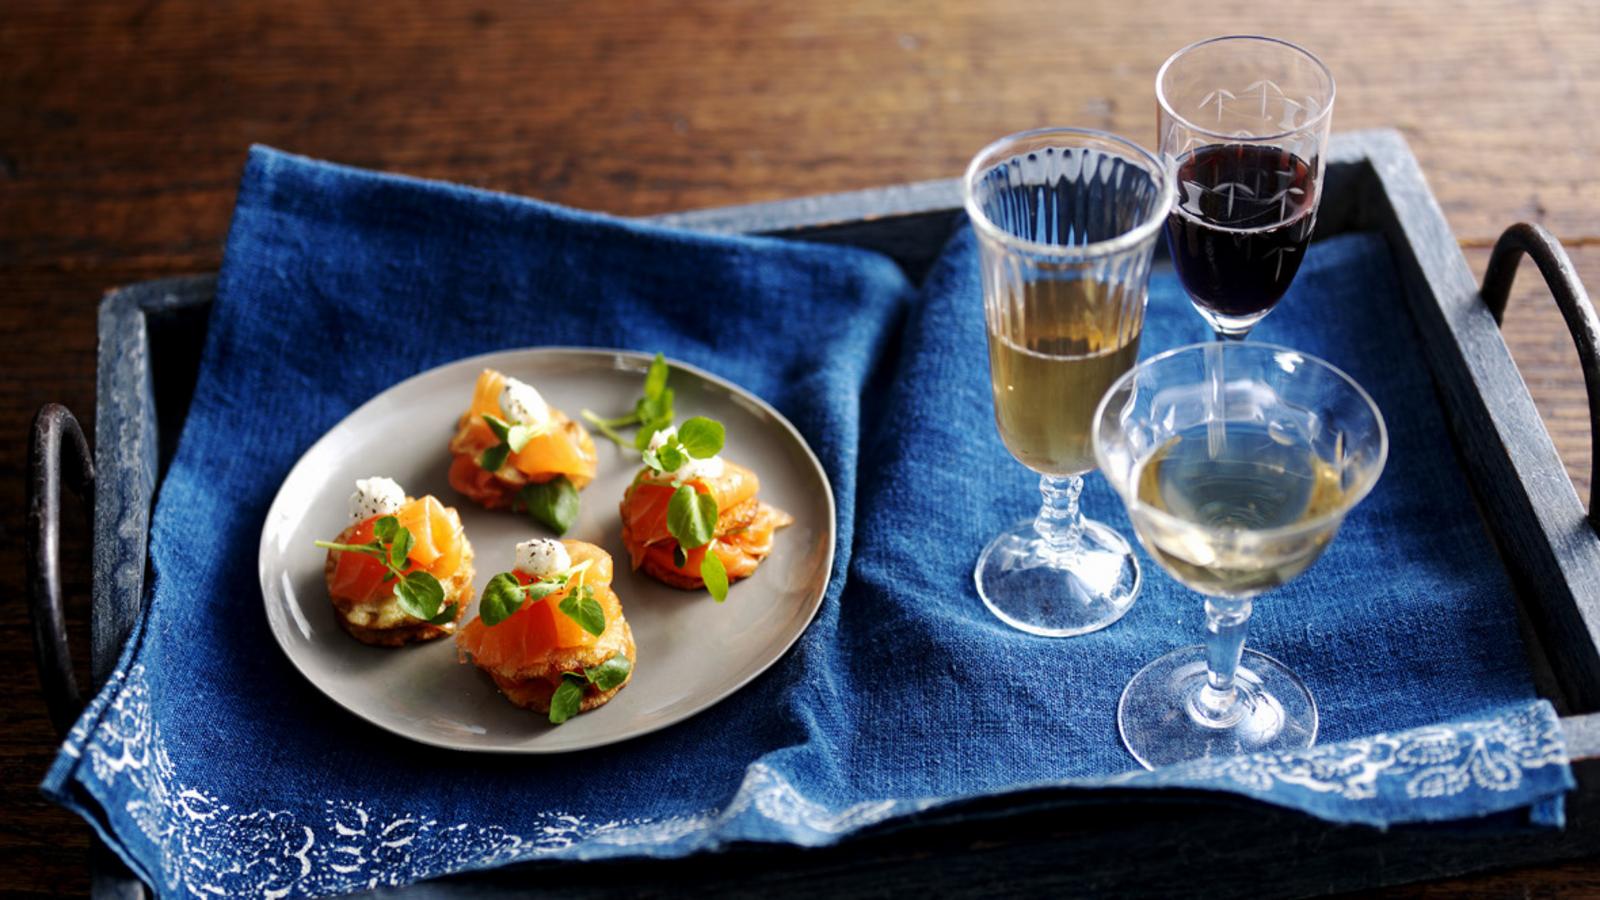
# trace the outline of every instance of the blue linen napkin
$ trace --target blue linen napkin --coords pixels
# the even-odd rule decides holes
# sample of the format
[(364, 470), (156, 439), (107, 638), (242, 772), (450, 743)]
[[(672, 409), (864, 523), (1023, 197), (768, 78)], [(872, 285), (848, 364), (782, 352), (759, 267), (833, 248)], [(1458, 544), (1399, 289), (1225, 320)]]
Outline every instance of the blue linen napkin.
[[(1097, 634), (1060, 642), (1018, 634), (992, 619), (973, 595), (970, 567), (986, 539), (1037, 504), (1035, 480), (1003, 450), (992, 425), (974, 245), (963, 227), (919, 288), (883, 256), (843, 248), (676, 232), (474, 190), (348, 169), (258, 148), (252, 152), (238, 202), (194, 401), (154, 516), (148, 607), (115, 675), (72, 730), (43, 788), (82, 815), (161, 893), (329, 894), (527, 859), (681, 855), (745, 840), (820, 845), (896, 816), (979, 795), (1049, 785), (1068, 791), (1176, 786), (1237, 792), (1337, 821), (1384, 826), (1525, 810), (1530, 822), (1554, 825), (1571, 776), (1552, 709), (1532, 696), (1506, 582), (1456, 466), (1384, 243), (1358, 234), (1316, 244), (1288, 297), (1257, 335), (1336, 360), (1374, 394), (1393, 428), (1389, 471), (1316, 568), (1258, 603), (1250, 644), (1285, 661), (1308, 681), (1323, 709), (1323, 744), (1303, 754), (1210, 761), (1144, 774), (1117, 744), (1113, 709), (1124, 682), (1149, 659), (1199, 638), (1202, 604), (1145, 557), (1145, 592), (1122, 622)], [(284, 474), (309, 444), (365, 398), (418, 371), (472, 353), (542, 343), (657, 349), (745, 385), (789, 416), (820, 455), (836, 490), (840, 541), (824, 610), (785, 659), (734, 697), (683, 725), (583, 756), (582, 779), (563, 758), (519, 758), (505, 765), (409, 744), (355, 720), (298, 677), (267, 636), (253, 570), (254, 534)], [(1145, 353), (1203, 338), (1203, 328), (1168, 274), (1152, 283)], [(1093, 477), (1084, 508), (1121, 530), (1129, 526), (1108, 486)]]

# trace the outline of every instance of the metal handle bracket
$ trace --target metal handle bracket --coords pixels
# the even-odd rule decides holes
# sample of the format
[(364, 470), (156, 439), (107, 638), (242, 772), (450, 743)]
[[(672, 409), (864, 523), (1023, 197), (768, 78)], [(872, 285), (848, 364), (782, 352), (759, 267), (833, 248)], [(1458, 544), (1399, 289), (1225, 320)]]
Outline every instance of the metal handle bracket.
[(50, 719), (58, 734), (65, 735), (81, 711), (84, 702), (73, 671), (67, 639), (59, 561), (60, 491), (63, 482), (92, 510), (94, 483), (93, 462), (88, 443), (74, 415), (62, 405), (51, 403), (40, 409), (33, 422), (30, 447), (28, 491), (26, 574), (36, 655)]
[(1586, 387), (1591, 431), (1592, 462), (1588, 516), (1590, 524), (1600, 529), (1600, 510), (1594, 505), (1594, 491), (1600, 487), (1600, 321), (1567, 253), (1558, 240), (1542, 226), (1519, 222), (1505, 230), (1493, 248), (1480, 293), (1497, 324), (1501, 323), (1520, 261), (1525, 254), (1533, 258), (1563, 315), (1576, 347)]

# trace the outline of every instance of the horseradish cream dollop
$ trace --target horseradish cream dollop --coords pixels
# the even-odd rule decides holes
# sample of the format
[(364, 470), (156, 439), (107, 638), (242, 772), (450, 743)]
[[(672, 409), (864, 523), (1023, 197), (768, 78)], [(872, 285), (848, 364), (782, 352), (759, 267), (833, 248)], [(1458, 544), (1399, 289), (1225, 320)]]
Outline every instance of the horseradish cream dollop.
[(519, 423), (536, 429), (544, 427), (550, 419), (550, 408), (538, 390), (524, 382), (508, 376), (502, 389), (499, 399), (500, 406), (512, 423)]
[(405, 502), (406, 496), (400, 485), (390, 478), (376, 476), (355, 481), (355, 489), (349, 499), (349, 507), (352, 521), (359, 522), (375, 516), (396, 514)]
[[(665, 472), (664, 474), (684, 479), (712, 479), (720, 476), (724, 470), (724, 462), (720, 454), (704, 459), (697, 459), (684, 454), (685, 460), (677, 469)], [(677, 437), (676, 426), (656, 431), (649, 443), (649, 450), (658, 450)]]
[(515, 548), (514, 569), (537, 579), (545, 578), (559, 573), (571, 567), (571, 558), (566, 548), (560, 541), (546, 538), (536, 538), (518, 543)]

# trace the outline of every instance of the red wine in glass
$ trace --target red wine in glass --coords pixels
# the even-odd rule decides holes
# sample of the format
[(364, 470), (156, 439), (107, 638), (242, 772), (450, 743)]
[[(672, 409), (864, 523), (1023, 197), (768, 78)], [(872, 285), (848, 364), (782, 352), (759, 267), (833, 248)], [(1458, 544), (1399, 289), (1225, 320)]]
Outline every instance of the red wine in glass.
[(1178, 275), (1195, 304), (1223, 318), (1248, 319), (1263, 315), (1277, 303), (1295, 277), (1312, 234), (1316, 198), (1312, 181), (1316, 165), (1278, 147), (1246, 144), (1212, 144), (1186, 154), (1178, 160), (1178, 201), (1166, 224), (1169, 247)]

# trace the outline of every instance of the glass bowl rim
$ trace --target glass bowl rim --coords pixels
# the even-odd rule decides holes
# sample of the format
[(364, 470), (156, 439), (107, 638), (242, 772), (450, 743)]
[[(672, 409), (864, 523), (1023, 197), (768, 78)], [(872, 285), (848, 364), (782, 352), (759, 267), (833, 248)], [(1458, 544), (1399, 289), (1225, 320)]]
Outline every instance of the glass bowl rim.
[[(1188, 129), (1205, 136), (1224, 140), (1230, 143), (1248, 144), (1275, 141), (1314, 130), (1323, 126), (1332, 114), (1337, 94), (1337, 84), (1331, 70), (1321, 58), (1303, 46), (1285, 39), (1255, 34), (1229, 34), (1202, 39), (1189, 44), (1172, 53), (1158, 69), (1155, 80), (1155, 93), (1160, 109)], [(1301, 126), (1269, 134), (1242, 136), (1217, 131), (1200, 126), (1176, 111), (1168, 100), (1163, 87), (1164, 78), (1170, 67), (1181, 57), (1204, 46), (1225, 41), (1247, 41), (1277, 44), (1300, 54), (1310, 60), (1321, 72), (1328, 84), (1327, 101), (1318, 114)]]
[[(962, 176), (963, 207), (979, 234), (1013, 249), (1035, 256), (1069, 260), (1085, 260), (1127, 251), (1151, 239), (1162, 226), (1176, 201), (1176, 187), (1172, 172), (1157, 155), (1129, 139), (1104, 130), (1061, 126), (1048, 126), (1008, 134), (991, 141), (975, 153)], [(1098, 139), (1117, 145), (1129, 151), (1126, 155), (1144, 167), (1159, 185), (1157, 203), (1139, 224), (1113, 237), (1091, 243), (1071, 245), (1041, 243), (1021, 237), (1001, 227), (979, 208), (973, 187), (981, 174), (993, 169), (994, 165), (980, 167), (980, 161), (997, 155), (1008, 145), (1051, 136)]]
[[(1386, 466), (1390, 443), (1386, 420), (1376, 402), (1364, 388), (1342, 369), (1317, 356), (1282, 345), (1257, 341), (1219, 343), (1207, 341), (1175, 347), (1138, 362), (1114, 382), (1097, 404), (1092, 420), (1091, 440), (1097, 467), (1122, 499), (1132, 519), (1135, 512), (1184, 530), (1265, 539), (1291, 537), (1316, 531), (1330, 523), (1339, 521), (1363, 501), (1379, 481)], [(1152, 507), (1138, 500), (1129, 489), (1126, 479), (1111, 476), (1101, 438), (1101, 429), (1110, 400), (1141, 372), (1177, 355), (1197, 351), (1202, 353), (1216, 345), (1225, 354), (1236, 347), (1242, 352), (1258, 350), (1276, 355), (1287, 353), (1328, 371), (1354, 391), (1372, 413), (1378, 431), (1378, 451), (1361, 484), (1347, 494), (1346, 499), (1338, 508), (1304, 521), (1267, 529), (1237, 529), (1206, 526)]]

